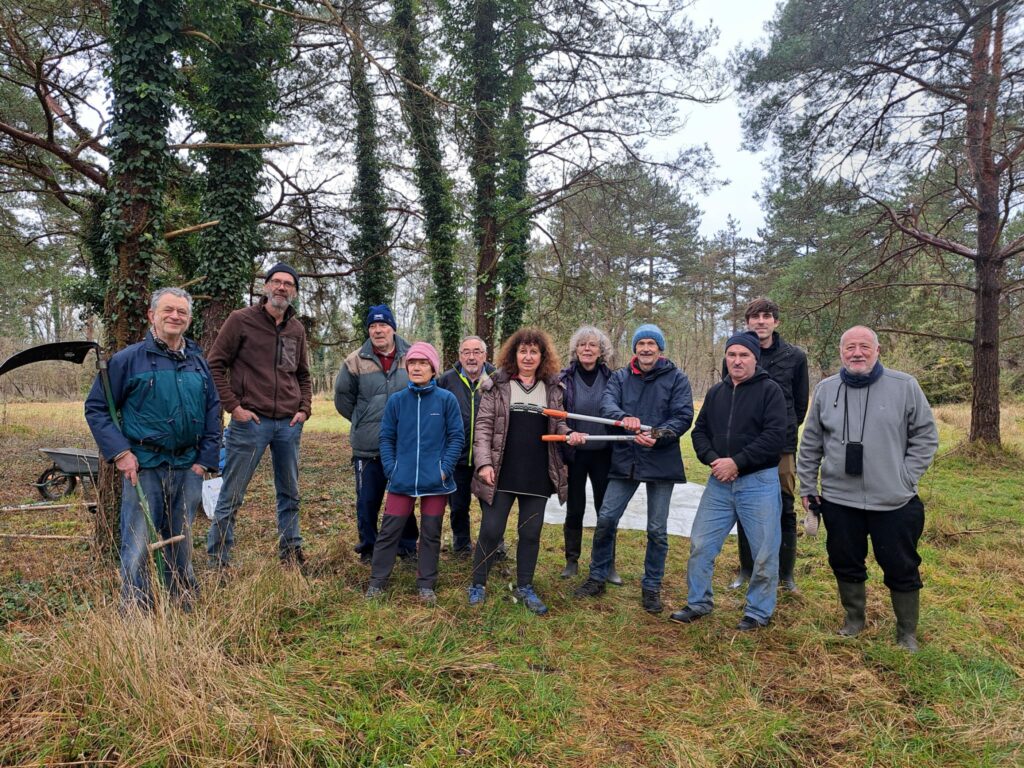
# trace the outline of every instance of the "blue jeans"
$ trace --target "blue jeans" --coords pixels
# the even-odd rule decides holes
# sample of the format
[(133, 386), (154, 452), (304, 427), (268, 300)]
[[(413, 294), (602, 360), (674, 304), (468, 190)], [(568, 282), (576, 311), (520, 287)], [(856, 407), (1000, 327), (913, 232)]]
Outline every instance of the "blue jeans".
[(277, 523), (279, 536), (279, 551), (282, 556), (303, 545), (299, 527), (299, 501), (298, 468), (302, 423), (290, 425), (291, 418), (273, 419), (262, 417), (259, 424), (254, 421), (239, 422), (232, 418), (226, 441), (226, 461), (223, 473), (223, 483), (207, 539), (207, 552), (210, 560), (223, 566), (229, 562), (234, 539), (233, 533), (237, 513), (243, 501), (248, 485), (268, 446), (271, 452), (276, 498)]
[[(590, 569), (590, 578), (602, 582), (606, 581), (610, 567), (614, 564), (617, 527), (626, 507), (640, 485), (640, 481), (613, 478), (609, 480), (598, 516), (593, 542)], [(675, 483), (648, 481), (646, 485), (648, 502), (647, 519), (647, 543), (644, 567), (644, 574), (641, 584), (643, 590), (660, 591), (668, 549), (667, 521), (671, 498)]]
[(774, 613), (778, 580), (778, 560), (781, 537), (781, 497), (778, 468), (772, 467), (736, 478), (732, 483), (723, 483), (710, 476), (702, 495), (691, 532), (691, 546), (687, 570), (688, 606), (698, 613), (709, 613), (713, 607), (712, 575), (715, 561), (733, 525), (739, 520), (747, 536), (753, 558), (753, 571), (748, 585), (745, 614), (765, 623)]
[[(165, 539), (181, 534), (185, 535), (184, 541), (163, 547), (164, 568), (161, 577), (173, 600), (189, 606), (199, 590), (192, 564), (192, 528), (196, 511), (201, 501), (203, 478), (186, 468), (173, 469), (164, 465), (157, 468), (139, 470), (138, 480), (148, 504), (154, 527), (160, 538)], [(150, 582), (149, 553), (150, 533), (135, 488), (123, 477), (120, 516), (120, 544), (121, 606), (123, 610), (135, 607), (149, 610), (153, 605), (152, 586)]]
[[(355, 551), (361, 554), (372, 554), (378, 536), (380, 512), (388, 482), (380, 457), (370, 458), (353, 457), (352, 461), (355, 474), (357, 500), (356, 504), (357, 526), (359, 538)], [(398, 555), (403, 556), (416, 553), (418, 534), (418, 528), (415, 516), (410, 514), (407, 518), (398, 547)]]

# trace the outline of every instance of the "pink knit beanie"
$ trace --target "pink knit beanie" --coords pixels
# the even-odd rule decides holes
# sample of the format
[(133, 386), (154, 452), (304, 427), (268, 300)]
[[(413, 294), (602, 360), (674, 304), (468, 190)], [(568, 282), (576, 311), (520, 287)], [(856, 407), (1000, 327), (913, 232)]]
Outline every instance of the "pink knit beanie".
[(428, 361), (431, 365), (435, 375), (440, 374), (440, 360), (438, 352), (431, 344), (422, 341), (412, 344), (405, 356), (407, 362), (413, 359), (419, 359)]

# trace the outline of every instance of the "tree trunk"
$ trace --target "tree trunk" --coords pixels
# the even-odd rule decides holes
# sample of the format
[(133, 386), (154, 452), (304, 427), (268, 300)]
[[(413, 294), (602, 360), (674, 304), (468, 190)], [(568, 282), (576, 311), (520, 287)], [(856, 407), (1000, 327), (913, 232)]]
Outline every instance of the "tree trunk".
[(976, 283), (972, 381), (973, 389), (969, 441), (1000, 445), (999, 339), (999, 314), (1003, 272), (998, 250), (1000, 226), (999, 174), (992, 149), (992, 121), (997, 104), (1002, 52), (1002, 14), (997, 15), (998, 27), (994, 30), (992, 13), (979, 23), (974, 34), (971, 67), (971, 84), (966, 103), (966, 147), (977, 192), (977, 244), (975, 264)]
[(1002, 282), (1002, 265), (993, 255), (986, 258), (979, 257), (976, 263), (976, 291), (972, 382), (973, 390), (969, 441), (999, 445), (1001, 438), (1000, 422), (999, 315)]
[(498, 138), (498, 110), (499, 86), (502, 75), (497, 55), (496, 38), (497, 6), (494, 0), (477, 0), (471, 56), (475, 75), (473, 98), (474, 105), (471, 173), (475, 183), (475, 208), (476, 236), (478, 249), (475, 317), (476, 334), (482, 338), (489, 349), (494, 348), (496, 298), (495, 294), (498, 262), (497, 189)]

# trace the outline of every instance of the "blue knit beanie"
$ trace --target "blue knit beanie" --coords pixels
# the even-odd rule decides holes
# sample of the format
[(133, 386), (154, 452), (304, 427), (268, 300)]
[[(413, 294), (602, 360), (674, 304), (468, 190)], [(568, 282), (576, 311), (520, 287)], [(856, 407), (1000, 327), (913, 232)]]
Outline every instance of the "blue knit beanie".
[(393, 314), (390, 308), (386, 304), (371, 306), (368, 310), (364, 324), (364, 327), (368, 330), (370, 325), (376, 322), (382, 322), (390, 325), (393, 329), (397, 330), (396, 322)]
[(753, 354), (756, 360), (760, 361), (761, 352), (760, 341), (756, 333), (749, 331), (738, 332), (729, 338), (726, 344), (726, 351), (733, 345), (741, 345), (749, 349)]
[(635, 353), (638, 341), (642, 339), (651, 339), (655, 341), (660, 351), (665, 351), (665, 338), (660, 328), (654, 324), (643, 324), (637, 328), (633, 335), (631, 345)]

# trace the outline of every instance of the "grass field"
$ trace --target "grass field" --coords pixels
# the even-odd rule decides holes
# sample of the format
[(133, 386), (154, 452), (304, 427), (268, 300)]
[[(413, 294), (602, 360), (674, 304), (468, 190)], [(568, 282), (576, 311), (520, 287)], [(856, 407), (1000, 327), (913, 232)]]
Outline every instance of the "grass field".
[[(266, 465), (260, 468), (238, 522), (238, 576), (219, 586), (196, 557), (205, 591), (195, 612), (125, 622), (117, 617), (113, 567), (96, 564), (85, 542), (0, 539), (0, 765), (634, 766), (1016, 766), (1024, 764), (1024, 459), (1024, 407), (1008, 408), (1002, 417), (1009, 452), (988, 454), (963, 449), (966, 409), (940, 408), (941, 455), (922, 483), (928, 518), (922, 545), (924, 581), (919, 654), (908, 656), (893, 644), (894, 623), (877, 567), (870, 568), (868, 631), (853, 640), (834, 635), (841, 616), (821, 539), (800, 538), (797, 572), (800, 593), (782, 595), (773, 625), (751, 637), (732, 631), (741, 611), (740, 598), (724, 589), (737, 555), (731, 542), (718, 562), (716, 611), (706, 620), (684, 628), (645, 614), (639, 606), (644, 540), (640, 532), (622, 532), (617, 556), (626, 585), (596, 602), (576, 603), (561, 579), (561, 530), (546, 525), (536, 584), (552, 611), (538, 619), (507, 598), (508, 567), (493, 574), (487, 604), (477, 611), (464, 604), (470, 565), (443, 555), (437, 608), (417, 604), (413, 570), (398, 565), (385, 601), (366, 605), (361, 595), (369, 572), (354, 558), (354, 491), (344, 424), (328, 401), (318, 401), (303, 441), (303, 527), (317, 574), (309, 579), (276, 568), (272, 486)], [(78, 404), (0, 405), (3, 470), (0, 504), (33, 502), (33, 480), (46, 467), (37, 447), (90, 444)], [(0, 532), (89, 536), (89, 513), (81, 509), (0, 513)], [(664, 596), (672, 609), (684, 604), (687, 540), (672, 538)], [(704, 481), (687, 437), (682, 443), (691, 480)], [(200, 515), (194, 538), (201, 553), (207, 522)]]

